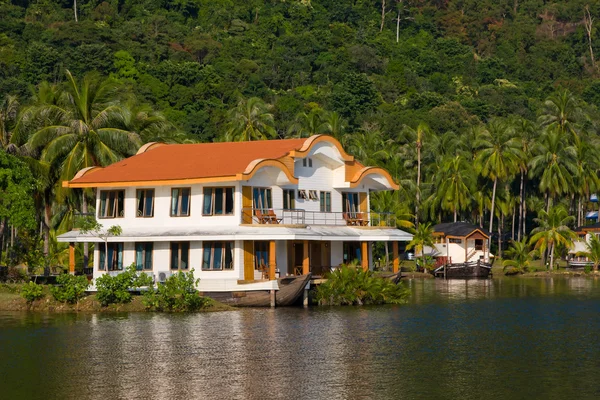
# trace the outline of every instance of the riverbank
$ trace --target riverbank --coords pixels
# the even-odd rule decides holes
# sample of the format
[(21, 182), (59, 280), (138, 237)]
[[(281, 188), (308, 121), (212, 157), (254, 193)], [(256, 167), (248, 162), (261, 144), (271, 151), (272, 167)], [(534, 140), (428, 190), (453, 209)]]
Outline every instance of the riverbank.
[[(79, 304), (72, 304), (62, 303), (54, 300), (49, 291), (48, 287), (44, 287), (44, 298), (34, 301), (30, 306), (21, 296), (19, 292), (21, 285), (17, 284), (0, 284), (0, 311), (21, 311), (44, 312), (88, 312), (92, 313), (105, 312), (156, 312), (147, 309), (142, 300), (142, 296), (137, 295), (133, 297), (131, 303), (121, 304), (114, 304), (104, 307), (97, 301), (95, 294), (90, 294), (79, 301)], [(227, 311), (234, 310), (235, 308), (211, 299), (210, 304), (196, 312), (206, 312)]]

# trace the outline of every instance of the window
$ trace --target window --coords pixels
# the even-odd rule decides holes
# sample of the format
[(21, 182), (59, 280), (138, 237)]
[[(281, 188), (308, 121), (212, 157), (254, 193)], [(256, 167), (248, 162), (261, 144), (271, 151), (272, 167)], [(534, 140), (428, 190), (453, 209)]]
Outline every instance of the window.
[(153, 242), (139, 242), (135, 244), (135, 263), (137, 271), (148, 270), (152, 270), (152, 264)]
[(321, 191), (320, 194), (320, 211), (323, 212), (331, 212), (331, 192), (327, 192)]
[(306, 190), (298, 190), (298, 198), (300, 199), (304, 199), (304, 200), (308, 199), (308, 196)]
[(267, 271), (269, 264), (269, 241), (254, 241), (254, 269), (261, 271)]
[(191, 188), (173, 188), (172, 191), (171, 207), (171, 211), (170, 215), (179, 217), (180, 216), (190, 216), (190, 198)]
[(284, 189), (283, 192), (283, 209), (287, 210), (291, 210), (295, 209), (295, 191), (292, 189)]
[(154, 189), (140, 189), (136, 191), (137, 205), (137, 217), (153, 217), (153, 209)]
[(347, 193), (342, 193), (342, 202), (343, 200), (342, 208), (343, 212), (348, 213), (354, 213), (360, 211), (359, 202), (359, 197), (358, 193), (351, 193), (345, 192)]
[(233, 269), (233, 251), (234, 243), (230, 241), (224, 242), (219, 242), (205, 241), (203, 244), (203, 257), (202, 270), (229, 270)]
[(343, 257), (344, 263), (349, 263), (355, 260), (362, 261), (361, 247), (359, 242), (343, 242)]
[(318, 195), (316, 190), (309, 190), (309, 199), (312, 200), (318, 200)]
[(190, 242), (171, 242), (171, 270), (187, 270), (189, 267), (189, 252)]
[(311, 158), (304, 158), (303, 161), (303, 167), (307, 167), (312, 168), (313, 165), (312, 160)]
[(462, 242), (462, 240), (460, 239), (453, 238), (449, 238), (449, 243), (461, 244)]
[(108, 254), (108, 271), (123, 270), (123, 243), (109, 243), (106, 245), (105, 243), (101, 243), (98, 245), (99, 249), (99, 270), (105, 270), (107, 259), (107, 252)]
[(100, 191), (100, 208), (98, 218), (120, 218), (124, 216), (124, 190), (112, 190), (108, 191)]
[(203, 215), (229, 215), (233, 214), (234, 202), (234, 187), (208, 187), (204, 188), (203, 211)]
[(272, 208), (272, 192), (270, 188), (259, 188), (253, 187), (253, 207), (256, 209), (268, 209)]

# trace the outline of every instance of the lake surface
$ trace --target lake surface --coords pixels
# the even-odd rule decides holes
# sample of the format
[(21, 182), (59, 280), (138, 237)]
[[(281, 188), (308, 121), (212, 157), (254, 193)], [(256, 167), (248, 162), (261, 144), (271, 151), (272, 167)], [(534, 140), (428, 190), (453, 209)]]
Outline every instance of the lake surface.
[(377, 399), (600, 399), (600, 280), (579, 278), (559, 279), (514, 278), (477, 281), (409, 280), (413, 296), (409, 305), (354, 308), (310, 308), (252, 309), (230, 312), (188, 315), (139, 313), (129, 314), (56, 315), (15, 313), (0, 313), (0, 399)]

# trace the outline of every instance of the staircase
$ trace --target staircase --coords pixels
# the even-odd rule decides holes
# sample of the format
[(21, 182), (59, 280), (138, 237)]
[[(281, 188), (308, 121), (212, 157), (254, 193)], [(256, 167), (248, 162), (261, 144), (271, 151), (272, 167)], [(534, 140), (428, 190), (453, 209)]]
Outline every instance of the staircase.
[(467, 256), (466, 260), (464, 261), (467, 262), (473, 258), (477, 252), (477, 249), (473, 249)]

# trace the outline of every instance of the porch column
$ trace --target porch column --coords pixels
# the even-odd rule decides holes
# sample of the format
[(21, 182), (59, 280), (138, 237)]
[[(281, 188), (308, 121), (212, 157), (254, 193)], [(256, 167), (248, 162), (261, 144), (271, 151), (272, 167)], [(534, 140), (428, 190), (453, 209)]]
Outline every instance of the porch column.
[(73, 275), (75, 274), (75, 243), (73, 242), (69, 242), (69, 273)]
[(368, 259), (369, 261), (368, 252), (368, 242), (364, 241), (362, 242), (361, 243), (361, 259), (362, 257), (361, 263), (363, 270), (366, 271), (369, 269), (369, 264)]
[(275, 275), (276, 263), (276, 244), (274, 240), (270, 240), (272, 241), (269, 241), (269, 280), (274, 280), (276, 279)]
[[(393, 272), (396, 273), (399, 271), (399, 260), (398, 243), (397, 241), (393, 241), (392, 243), (393, 255)], [(387, 247), (387, 242), (386, 245)]]
[(310, 269), (309, 248), (309, 242), (310, 241), (306, 240), (303, 243), (303, 256), (302, 271), (303, 275), (306, 275), (310, 273)]

